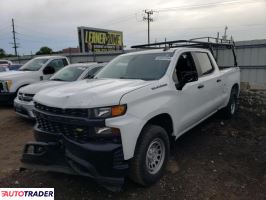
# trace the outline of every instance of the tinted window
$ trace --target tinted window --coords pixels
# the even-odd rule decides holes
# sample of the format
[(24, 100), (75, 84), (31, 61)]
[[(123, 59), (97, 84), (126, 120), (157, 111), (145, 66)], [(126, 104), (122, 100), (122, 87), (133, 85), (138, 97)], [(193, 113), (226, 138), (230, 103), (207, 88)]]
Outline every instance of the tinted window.
[(68, 66), (60, 70), (50, 78), (50, 80), (65, 81), (76, 81), (87, 68), (87, 67), (72, 66)]
[(19, 65), (12, 64), (14, 65), (10, 65), (9, 68), (12, 72), (13, 69), (15, 71), (17, 70), (22, 66), (18, 64)]
[(65, 66), (64, 61), (63, 63), (63, 59), (57, 59), (53, 60), (47, 65), (52, 67), (56, 70), (55, 71), (61, 70), (60, 69)]
[(62, 59), (63, 61), (64, 66), (68, 65), (67, 59)]
[(176, 74), (179, 81), (183, 81), (183, 78), (184, 74), (192, 72), (197, 72), (193, 58), (190, 52), (186, 52), (186, 53), (181, 54), (178, 60), (176, 67)]
[(111, 62), (104, 67), (96, 76), (98, 78), (105, 78), (128, 79), (135, 79), (152, 80), (156, 80), (161, 78), (165, 73), (170, 63), (173, 53), (166, 52), (164, 53), (158, 53), (140, 54), (126, 55), (120, 56), (116, 58)]
[(6, 61), (0, 61), (0, 64), (8, 64), (8, 62)]
[(85, 78), (93, 78), (95, 75), (102, 67), (97, 67), (93, 68), (90, 70), (88, 72)]
[(198, 61), (200, 66), (199, 66), (201, 71), (201, 75), (204, 75), (209, 73), (213, 71), (213, 67), (209, 57), (207, 53), (200, 52), (196, 52), (195, 55)]

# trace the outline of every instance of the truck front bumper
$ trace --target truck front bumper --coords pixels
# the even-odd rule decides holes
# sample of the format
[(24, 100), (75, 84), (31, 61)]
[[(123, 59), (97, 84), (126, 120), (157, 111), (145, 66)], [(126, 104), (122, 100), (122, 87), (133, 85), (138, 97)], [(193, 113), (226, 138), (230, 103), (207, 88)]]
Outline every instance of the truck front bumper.
[(15, 93), (9, 92), (11, 93), (7, 92), (0, 92), (0, 104), (7, 104), (12, 105), (13, 103), (14, 98), (16, 97), (16, 93), (14, 92)]
[(69, 174), (85, 176), (93, 179), (98, 183), (108, 188), (121, 188), (124, 183), (124, 179), (128, 172), (128, 163), (124, 160), (122, 148), (122, 144), (109, 142), (96, 142), (78, 143), (62, 135), (53, 134), (41, 131), (36, 126), (34, 134), (35, 134), (36, 142), (30, 142), (25, 145), (21, 161), (22, 161), (22, 168), (45, 171), (66, 173)]
[(33, 112), (34, 106), (34, 105), (33, 101), (28, 102), (19, 100), (18, 98), (15, 98), (14, 103), (14, 107), (16, 114), (17, 114), (22, 117), (30, 119), (35, 119), (35, 116)]

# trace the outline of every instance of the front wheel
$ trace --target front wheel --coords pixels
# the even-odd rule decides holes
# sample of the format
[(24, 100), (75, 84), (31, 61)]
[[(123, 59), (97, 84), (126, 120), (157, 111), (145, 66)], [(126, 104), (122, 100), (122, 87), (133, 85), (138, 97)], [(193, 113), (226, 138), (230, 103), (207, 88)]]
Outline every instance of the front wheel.
[(166, 165), (168, 161), (169, 155), (170, 146), (169, 142), (169, 138), (166, 131), (162, 127), (154, 125), (148, 125), (144, 127), (144, 128), (139, 139), (136, 149), (134, 157), (131, 162), (130, 169), (131, 170), (130, 177), (133, 181), (140, 184), (144, 186), (148, 186), (154, 183), (160, 179), (163, 174)]

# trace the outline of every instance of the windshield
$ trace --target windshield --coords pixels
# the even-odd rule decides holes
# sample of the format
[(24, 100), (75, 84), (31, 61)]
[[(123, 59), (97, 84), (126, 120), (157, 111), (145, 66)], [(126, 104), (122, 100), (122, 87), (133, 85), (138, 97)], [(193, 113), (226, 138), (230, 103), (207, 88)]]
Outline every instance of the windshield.
[(81, 66), (68, 66), (70, 67), (66, 67), (60, 70), (50, 78), (50, 80), (65, 81), (69, 82), (74, 81), (76, 81), (86, 69), (88, 69), (87, 67)]
[(163, 53), (154, 53), (126, 55), (120, 56), (115, 59), (104, 67), (96, 76), (96, 78), (104, 78), (125, 79), (132, 79), (153, 80), (157, 80), (161, 78), (165, 73), (168, 67), (172, 57), (174, 53), (170, 52), (165, 52)]
[(38, 71), (48, 60), (49, 59), (41, 58), (36, 58), (38, 59), (33, 59), (29, 61), (25, 64), (18, 70), (22, 71)]

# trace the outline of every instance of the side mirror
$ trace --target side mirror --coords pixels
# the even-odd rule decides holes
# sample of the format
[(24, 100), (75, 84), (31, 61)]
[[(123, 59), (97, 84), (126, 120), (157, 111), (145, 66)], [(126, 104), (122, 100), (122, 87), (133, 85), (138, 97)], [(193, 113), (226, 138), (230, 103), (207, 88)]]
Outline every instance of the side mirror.
[(43, 74), (46, 75), (54, 74), (55, 73), (55, 69), (54, 68), (50, 66), (46, 66), (43, 71)]
[(182, 75), (182, 80), (181, 80), (176, 84), (176, 88), (179, 90), (183, 90), (181, 89), (187, 84), (185, 83), (193, 82), (198, 80), (198, 75), (196, 71), (193, 71), (189, 72), (183, 72)]

